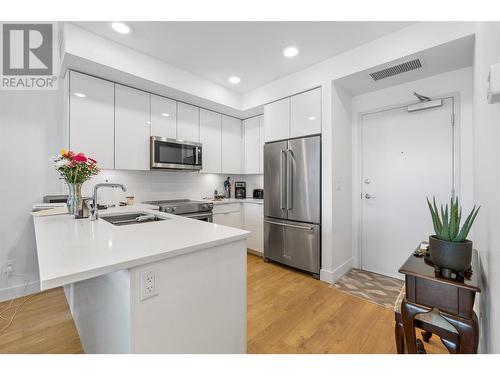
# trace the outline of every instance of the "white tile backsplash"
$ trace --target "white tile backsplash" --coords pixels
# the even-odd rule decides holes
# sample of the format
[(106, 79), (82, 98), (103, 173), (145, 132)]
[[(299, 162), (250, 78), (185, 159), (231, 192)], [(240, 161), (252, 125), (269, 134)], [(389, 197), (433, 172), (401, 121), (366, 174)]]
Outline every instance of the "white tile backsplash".
[[(232, 182), (239, 181), (245, 181), (247, 184), (247, 196), (251, 197), (254, 188), (263, 188), (263, 175), (230, 175), (208, 174), (193, 172), (140, 171), (104, 170), (99, 174), (83, 185), (83, 196), (91, 196), (93, 193), (93, 188), (96, 183), (105, 182), (123, 183), (127, 188), (127, 192), (123, 192), (119, 189), (101, 189), (99, 193), (99, 202), (106, 204), (116, 204), (120, 201), (124, 201), (126, 196), (135, 196), (135, 202), (158, 199), (179, 199), (183, 198), (198, 199), (205, 197), (213, 197), (214, 189), (223, 192), (223, 181), (229, 176)], [(234, 190), (232, 193), (234, 198)]]

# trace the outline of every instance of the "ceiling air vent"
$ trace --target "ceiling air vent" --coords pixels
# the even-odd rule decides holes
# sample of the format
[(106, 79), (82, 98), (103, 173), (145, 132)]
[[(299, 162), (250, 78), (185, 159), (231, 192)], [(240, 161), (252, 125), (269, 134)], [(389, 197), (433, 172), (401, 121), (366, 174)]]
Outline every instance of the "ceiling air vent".
[(390, 67), (371, 73), (370, 74), (374, 81), (378, 81), (378, 80), (386, 78), (399, 74), (413, 70), (418, 69), (422, 67), (422, 65), (419, 59), (415, 59), (410, 61), (409, 61)]

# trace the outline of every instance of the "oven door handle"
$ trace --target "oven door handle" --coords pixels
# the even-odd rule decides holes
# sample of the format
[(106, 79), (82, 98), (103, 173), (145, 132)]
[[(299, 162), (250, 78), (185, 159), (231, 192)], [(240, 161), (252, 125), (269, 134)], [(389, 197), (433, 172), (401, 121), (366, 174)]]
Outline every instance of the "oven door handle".
[(190, 218), (205, 218), (209, 219), (212, 218), (212, 213), (204, 213), (194, 214), (195, 213), (191, 214), (179, 215), (180, 216)]

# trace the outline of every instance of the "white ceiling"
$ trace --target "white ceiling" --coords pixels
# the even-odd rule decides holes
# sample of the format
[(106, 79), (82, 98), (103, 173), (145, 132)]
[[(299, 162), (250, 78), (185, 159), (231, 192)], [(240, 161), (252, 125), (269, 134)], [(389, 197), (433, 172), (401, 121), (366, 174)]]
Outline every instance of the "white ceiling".
[[(74, 22), (80, 27), (149, 55), (241, 93), (247, 92), (274, 80), (376, 39), (412, 24), (411, 22), (126, 22), (132, 29), (132, 33), (125, 35), (119, 34), (112, 30), (109, 22)], [(300, 54), (290, 60), (282, 55), (283, 48), (290, 45), (298, 46)], [(234, 75), (241, 77), (241, 83), (235, 85), (228, 83), (228, 77)]]
[[(420, 52), (416, 54), (410, 55), (396, 61), (392, 61), (336, 80), (335, 83), (339, 85), (349, 92), (352, 96), (383, 89), (388, 87), (414, 81), (446, 72), (455, 70), (466, 67), (472, 66), (473, 62), (474, 48), (474, 36), (468, 36)], [(422, 68), (403, 73), (376, 81), (373, 80), (369, 74), (417, 58), (422, 62)]]

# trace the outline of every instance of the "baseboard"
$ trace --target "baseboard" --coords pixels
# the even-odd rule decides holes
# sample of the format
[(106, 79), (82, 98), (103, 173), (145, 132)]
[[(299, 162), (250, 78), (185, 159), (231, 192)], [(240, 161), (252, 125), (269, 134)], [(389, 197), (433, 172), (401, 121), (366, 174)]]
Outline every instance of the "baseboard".
[(247, 253), (261, 257), (265, 256), (264, 255), (262, 252), (248, 248), (247, 249)]
[(341, 277), (352, 269), (353, 259), (351, 258), (344, 262), (343, 264), (336, 268), (332, 271), (324, 269), (320, 269), (320, 280), (328, 283), (333, 284)]
[(15, 285), (9, 288), (0, 289), (0, 302), (11, 300), (13, 298), (17, 298), (36, 293), (40, 292), (40, 285), (39, 281), (28, 282), (28, 286), (26, 283)]

